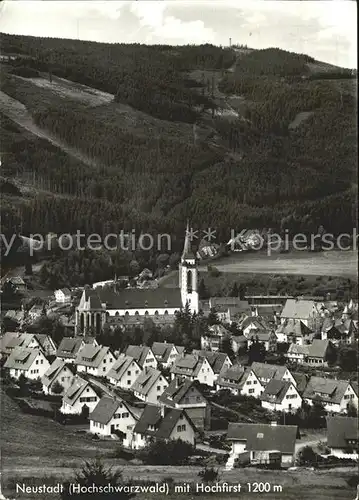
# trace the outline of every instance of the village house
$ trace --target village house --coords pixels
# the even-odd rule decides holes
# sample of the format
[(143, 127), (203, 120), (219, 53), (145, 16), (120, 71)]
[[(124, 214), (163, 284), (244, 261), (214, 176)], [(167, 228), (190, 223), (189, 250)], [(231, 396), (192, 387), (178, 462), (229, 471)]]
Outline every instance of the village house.
[(286, 366), (276, 365), (269, 364), (257, 362), (253, 362), (250, 368), (251, 368), (263, 386), (265, 387), (270, 380), (275, 379), (275, 380), (290, 381), (296, 386), (296, 382), (293, 376), (289, 370)]
[(252, 344), (258, 342), (264, 344), (265, 351), (270, 352), (275, 352), (277, 348), (277, 338), (274, 332), (272, 331), (254, 330), (253, 332), (249, 332), (247, 339), (247, 344), (248, 350)]
[(301, 321), (303, 324), (314, 332), (316, 332), (320, 329), (322, 322), (320, 307), (315, 300), (310, 300), (298, 298), (293, 299), (287, 299), (283, 309), (280, 316), (281, 320), (281, 323), (285, 323), (289, 321)]
[(339, 458), (345, 458), (354, 460), (358, 460), (359, 448), (359, 440), (358, 421), (357, 417), (335, 416), (329, 416), (327, 419), (327, 445), (330, 449), (330, 454)]
[(221, 374), (217, 381), (216, 385), (217, 391), (222, 390), (230, 390), (232, 394), (237, 395), (251, 396), (258, 399), (264, 390), (264, 388), (252, 369), (243, 367), (240, 365), (234, 365), (221, 373)]
[(116, 359), (108, 346), (95, 346), (87, 344), (79, 351), (75, 361), (78, 373), (84, 372), (99, 377), (106, 376), (109, 371), (115, 363)]
[(311, 405), (316, 401), (321, 402), (328, 413), (341, 413), (346, 412), (351, 405), (358, 409), (358, 396), (351, 382), (351, 381), (330, 379), (320, 377), (312, 376), (309, 380), (302, 396), (304, 401)]
[(4, 336), (4, 354), (9, 354), (14, 347), (22, 347), (32, 349), (40, 349), (46, 356), (55, 355), (56, 353), (56, 345), (51, 336), (44, 334), (29, 333), (11, 332), (7, 332)]
[(42, 317), (46, 317), (46, 308), (42, 305), (35, 304), (27, 311), (26, 316), (26, 321), (32, 323), (36, 322), (38, 320)]
[(309, 350), (309, 345), (299, 345), (292, 343), (289, 347), (287, 352), (285, 356), (290, 363), (296, 363), (301, 364), (305, 363), (306, 360), (308, 356)]
[(162, 365), (165, 368), (170, 368), (173, 364), (178, 356), (184, 352), (184, 347), (180, 346), (176, 346), (173, 344), (165, 342), (154, 342), (151, 348), (154, 355), (158, 363)]
[(332, 343), (328, 340), (324, 340), (314, 339), (312, 343), (308, 347), (308, 353), (306, 363), (310, 365), (321, 366), (328, 366), (328, 360), (335, 352), (335, 348)]
[(301, 320), (287, 319), (279, 325), (275, 332), (277, 338), (277, 342), (284, 343), (293, 343), (301, 346), (307, 344), (313, 340), (313, 334), (312, 330), (305, 325)]
[(209, 326), (207, 335), (201, 336), (201, 350), (219, 351), (221, 347), (223, 339), (226, 337), (230, 337), (231, 333), (221, 324), (218, 324)]
[[(46, 394), (62, 394), (67, 391), (71, 384), (74, 377), (73, 369), (72, 365), (68, 364), (63, 360), (56, 358), (42, 377), (43, 391)], [(57, 382), (62, 388), (62, 392), (53, 392), (53, 389)]]
[(78, 376), (75, 376), (72, 383), (64, 394), (62, 400), (62, 405), (60, 409), (61, 413), (66, 414), (82, 414), (88, 415), (96, 406), (99, 400), (100, 400), (99, 391), (96, 386)]
[(213, 352), (205, 350), (193, 350), (193, 354), (195, 355), (204, 357), (209, 363), (217, 379), (221, 372), (232, 366), (232, 362), (227, 354), (222, 352)]
[(62, 304), (66, 304), (71, 303), (71, 291), (67, 288), (61, 288), (63, 289), (59, 289), (54, 292), (56, 302)]
[(6, 358), (8, 357), (14, 348), (18, 347), (20, 333), (18, 332), (5, 332), (3, 336), (1, 337), (0, 341), (0, 345), (1, 359)]
[(241, 319), (238, 324), (238, 328), (242, 331), (244, 336), (248, 339), (252, 336), (257, 332), (262, 332), (271, 331), (272, 327), (264, 318), (245, 315)]
[(356, 340), (358, 333), (357, 327), (352, 319), (348, 318), (349, 319), (337, 318), (338, 319), (326, 317), (324, 320), (321, 331), (321, 340), (330, 340), (334, 344), (344, 343), (348, 344), (352, 343)]
[(106, 376), (111, 384), (124, 389), (130, 389), (134, 383), (141, 373), (142, 369), (136, 361), (132, 357), (121, 354), (116, 361), (109, 371)]
[(207, 359), (205, 357), (192, 354), (184, 354), (177, 358), (174, 364), (171, 368), (171, 377), (172, 381), (176, 376), (182, 376), (192, 381), (197, 380), (201, 383), (213, 386), (218, 376), (214, 371)]
[(25, 318), (25, 312), (23, 309), (17, 310), (14, 309), (6, 311), (4, 318), (11, 321), (13, 324), (14, 322), (15, 327), (20, 327), (22, 324)]
[(295, 445), (297, 433), (297, 426), (289, 425), (278, 425), (274, 422), (270, 424), (229, 423), (227, 434), (227, 439), (231, 444), (232, 447), (225, 469), (230, 471), (234, 466), (236, 461), (242, 464), (248, 464), (257, 465), (268, 464), (277, 465), (283, 467), (288, 467), (292, 465), (294, 461)]
[(122, 436), (122, 444), (126, 447), (130, 447), (125, 437), (129, 434), (132, 434), (134, 428), (139, 418), (140, 413), (138, 409), (134, 409), (126, 402), (122, 399), (118, 397), (115, 398), (107, 396), (103, 396), (89, 415), (90, 427), (90, 433), (102, 436), (109, 436), (118, 433)]
[(160, 397), (165, 390), (168, 386), (168, 383), (166, 379), (159, 370), (152, 368), (145, 368), (135, 381), (131, 389), (136, 397), (147, 403), (157, 404)]
[(314, 339), (312, 344), (306, 345), (302, 345), (291, 344), (286, 354), (288, 361), (301, 364), (305, 364), (319, 366), (328, 366), (328, 356), (334, 353), (335, 349), (331, 342), (327, 340)]
[(290, 382), (286, 382), (278, 380), (271, 380), (266, 386), (260, 397), (262, 407), (270, 411), (290, 412), (294, 412), (302, 406), (302, 399), (296, 387)]
[(234, 354), (238, 354), (238, 352), (242, 350), (247, 349), (248, 342), (247, 338), (243, 335), (234, 335), (232, 336), (231, 337), (231, 344)]
[(126, 356), (130, 356), (135, 359), (135, 360), (142, 369), (147, 368), (152, 368), (157, 369), (158, 363), (154, 354), (151, 348), (146, 346), (129, 345), (125, 352)]
[(96, 340), (92, 338), (91, 340), (87, 340), (82, 337), (64, 337), (61, 342), (57, 350), (56, 357), (63, 360), (68, 363), (74, 363), (80, 350), (84, 348), (86, 344), (88, 345), (99, 346)]
[(159, 399), (160, 404), (168, 407), (185, 410), (190, 419), (198, 430), (210, 429), (210, 405), (209, 403), (200, 390), (196, 382), (180, 377), (177, 377), (172, 380)]
[[(170, 408), (163, 406), (157, 406), (147, 405), (137, 423), (134, 429), (130, 446), (133, 449), (139, 449), (143, 448), (153, 440), (162, 440), (166, 441), (180, 439), (185, 442), (195, 445), (196, 428), (184, 410), (180, 409)], [(128, 436), (127, 440), (131, 440), (131, 436)]]
[(41, 378), (48, 369), (50, 365), (46, 357), (40, 349), (32, 349), (19, 347), (15, 347), (7, 359), (3, 367), (8, 370), (10, 377), (17, 379), (22, 375), (29, 379), (34, 379)]
[(15, 277), (11, 277), (6, 280), (6, 283), (9, 283), (16, 292), (20, 293), (24, 293), (27, 289), (26, 283), (25, 282), (23, 278), (19, 276), (13, 276)]

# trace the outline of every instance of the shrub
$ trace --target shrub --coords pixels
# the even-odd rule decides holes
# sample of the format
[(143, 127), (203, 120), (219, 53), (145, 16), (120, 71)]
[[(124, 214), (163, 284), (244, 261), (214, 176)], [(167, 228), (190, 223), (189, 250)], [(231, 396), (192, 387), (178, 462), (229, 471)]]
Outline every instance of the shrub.
[(151, 465), (182, 465), (187, 462), (188, 458), (189, 457), (194, 454), (194, 447), (189, 443), (178, 439), (176, 440), (170, 440), (167, 442), (159, 440), (155, 441), (149, 445), (139, 453), (139, 458), (145, 463)]
[(113, 472), (111, 468), (106, 468), (98, 458), (94, 462), (86, 461), (85, 464), (80, 472), (76, 472), (72, 481), (64, 483), (64, 490), (61, 494), (61, 500), (92, 500), (95, 498), (100, 500), (104, 499), (109, 500), (128, 500), (134, 497), (135, 493), (128, 493), (125, 491), (119, 491), (112, 493), (104, 493), (98, 492), (86, 493), (75, 493), (71, 491), (70, 484), (78, 484), (79, 486), (88, 487), (96, 486), (98, 487), (110, 485), (116, 488), (120, 486), (132, 486), (128, 483), (126, 484), (122, 479), (122, 471)]
[(26, 78), (35, 78), (40, 76), (38, 71), (35, 70), (31, 68), (23, 66), (19, 66), (21, 67), (14, 68), (11, 72), (12, 74)]
[(318, 460), (318, 456), (310, 446), (304, 446), (299, 452), (297, 457), (297, 461), (298, 465), (303, 466), (313, 466), (317, 465)]
[(219, 476), (219, 474), (218, 469), (214, 469), (214, 467), (207, 468), (207, 466), (205, 469), (201, 470), (198, 474), (199, 477), (201, 477), (203, 482), (208, 483), (212, 483), (218, 480)]
[(55, 394), (57, 395), (62, 393), (64, 389), (64, 387), (56, 380), (53, 385), (51, 391), (52, 389), (53, 394)]

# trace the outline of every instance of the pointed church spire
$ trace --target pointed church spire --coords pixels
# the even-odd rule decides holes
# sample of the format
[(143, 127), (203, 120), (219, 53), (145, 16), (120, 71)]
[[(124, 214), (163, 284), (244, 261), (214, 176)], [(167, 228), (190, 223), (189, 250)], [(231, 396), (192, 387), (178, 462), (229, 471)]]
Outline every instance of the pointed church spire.
[(186, 232), (185, 237), (184, 246), (182, 254), (182, 259), (189, 258), (194, 258), (194, 257), (191, 246), (191, 233), (189, 225), (189, 219), (187, 219)]

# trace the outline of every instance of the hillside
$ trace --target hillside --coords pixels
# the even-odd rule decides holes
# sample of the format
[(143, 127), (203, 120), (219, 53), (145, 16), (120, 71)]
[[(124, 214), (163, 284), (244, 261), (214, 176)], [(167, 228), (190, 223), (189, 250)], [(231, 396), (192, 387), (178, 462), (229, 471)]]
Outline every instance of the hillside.
[[(219, 238), (227, 240), (231, 228), (271, 227), (277, 229), (285, 227), (293, 231), (313, 231), (321, 224), (330, 232), (352, 231), (356, 220), (356, 110), (355, 81), (351, 71), (319, 64), (310, 57), (276, 49), (258, 50), (224, 49), (210, 45), (177, 47), (110, 44), (6, 35), (1, 36), (1, 53), (17, 54), (17, 59), (2, 64), (1, 128), (3, 156), (2, 175), (20, 188), (23, 196), (7, 192), (3, 195), (2, 214), (6, 232), (21, 226), (24, 233), (56, 231), (116, 232), (124, 227), (145, 231), (169, 232), (180, 239), (187, 216), (198, 227), (216, 227)], [(19, 114), (19, 103), (26, 107)]]

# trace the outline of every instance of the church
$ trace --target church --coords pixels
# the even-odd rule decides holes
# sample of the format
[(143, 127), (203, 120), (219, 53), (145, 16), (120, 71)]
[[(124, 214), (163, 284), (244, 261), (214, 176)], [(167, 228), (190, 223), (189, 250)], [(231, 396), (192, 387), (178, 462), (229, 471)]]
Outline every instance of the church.
[(102, 289), (85, 287), (75, 314), (75, 330), (78, 335), (91, 333), (96, 335), (100, 333), (105, 323), (115, 325), (135, 325), (141, 323), (147, 317), (152, 319), (154, 323), (160, 325), (167, 324), (174, 320), (175, 313), (187, 304), (192, 312), (198, 312), (199, 308), (198, 285), (198, 270), (195, 255), (191, 248), (189, 228), (187, 224), (184, 247), (179, 266), (179, 288), (162, 288), (150, 289), (128, 288), (117, 292), (108, 288)]

